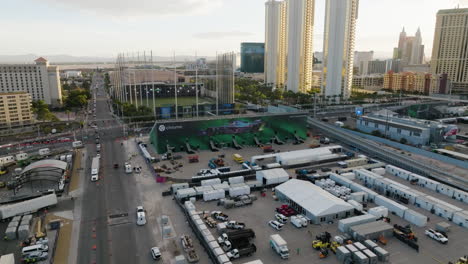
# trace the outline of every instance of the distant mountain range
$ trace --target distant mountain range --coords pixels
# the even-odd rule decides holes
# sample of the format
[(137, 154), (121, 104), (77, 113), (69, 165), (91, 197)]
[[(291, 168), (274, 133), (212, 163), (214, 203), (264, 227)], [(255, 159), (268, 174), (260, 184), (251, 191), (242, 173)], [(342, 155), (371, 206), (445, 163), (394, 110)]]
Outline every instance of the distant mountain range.
[[(78, 56), (64, 55), (44, 55), (28, 54), (23, 55), (0, 55), (0, 63), (32, 63), (36, 58), (43, 57), (50, 61), (51, 64), (61, 64), (84, 63), (115, 63), (115, 58), (109, 57)], [(174, 57), (169, 57), (153, 56), (154, 62), (165, 62), (172, 61)], [(176, 61), (194, 60), (194, 56), (176, 56)], [(142, 56), (139, 60), (143, 61)], [(211, 57), (207, 57), (208, 59), (212, 59)], [(202, 57), (201, 55), (197, 57)], [(149, 58), (146, 59), (149, 60)]]

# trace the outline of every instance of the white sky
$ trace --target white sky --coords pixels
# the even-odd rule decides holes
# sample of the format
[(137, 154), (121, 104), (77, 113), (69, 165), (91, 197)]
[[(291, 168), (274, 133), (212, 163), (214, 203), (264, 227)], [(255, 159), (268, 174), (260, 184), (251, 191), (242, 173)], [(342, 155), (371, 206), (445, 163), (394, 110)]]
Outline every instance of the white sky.
[[(199, 55), (212, 56), (216, 52), (239, 51), (241, 42), (264, 42), (264, 0), (16, 0), (3, 2), (0, 11), (0, 55), (12, 55), (34, 53), (40, 55), (65, 54), (79, 56), (114, 56), (119, 52), (128, 52), (153, 49), (153, 55), (164, 56), (171, 55), (174, 51), (179, 55), (193, 55), (196, 51)], [(458, 3), (463, 7), (468, 7), (468, 0), (360, 0), (360, 12), (357, 29), (356, 51), (374, 50), (377, 57), (390, 56), (393, 48), (397, 43), (399, 33), (403, 26), (411, 36), (421, 27), (423, 42), (426, 46), (426, 56), (430, 57), (436, 14), (439, 9), (454, 8)], [(321, 51), (322, 47), (324, 0), (316, 0), (316, 6), (314, 51)]]

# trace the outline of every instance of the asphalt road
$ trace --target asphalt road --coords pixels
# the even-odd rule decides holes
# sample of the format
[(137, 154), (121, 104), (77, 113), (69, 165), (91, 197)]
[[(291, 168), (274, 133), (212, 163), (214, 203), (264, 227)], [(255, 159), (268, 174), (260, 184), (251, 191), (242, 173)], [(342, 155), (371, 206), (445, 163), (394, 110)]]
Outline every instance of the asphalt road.
[[(99, 181), (95, 182), (85, 179), (80, 232), (77, 263), (151, 263), (149, 249), (154, 243), (149, 225), (140, 227), (136, 225), (136, 206), (140, 205), (140, 196), (136, 189), (136, 184), (133, 175), (124, 173), (123, 165), (127, 158), (120, 140), (124, 132), (118, 128), (109, 130), (101, 125), (97, 131), (100, 135), (101, 151), (100, 150), (101, 159), (100, 166)], [(97, 98), (96, 109), (96, 119), (112, 119), (104, 89), (100, 87)], [(85, 175), (89, 175), (92, 157), (96, 155), (96, 144), (87, 144), (86, 146), (89, 158), (86, 160)], [(108, 121), (105, 126), (118, 126), (118, 120)], [(114, 168), (115, 163), (119, 164), (119, 169)], [(96, 137), (91, 132), (88, 137)], [(94, 122), (91, 117), (90, 123)]]

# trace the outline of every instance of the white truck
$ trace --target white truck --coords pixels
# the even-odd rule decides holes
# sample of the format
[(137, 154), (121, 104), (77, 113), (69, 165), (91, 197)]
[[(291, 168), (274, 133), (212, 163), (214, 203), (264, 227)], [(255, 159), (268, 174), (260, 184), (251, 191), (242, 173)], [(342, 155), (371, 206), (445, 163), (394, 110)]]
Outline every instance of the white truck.
[(91, 181), (97, 181), (99, 178), (98, 174), (99, 176), (100, 158), (98, 157), (94, 157), (92, 161), (91, 174)]
[(270, 245), (273, 250), (283, 259), (288, 259), (289, 257), (289, 250), (287, 246), (287, 242), (278, 234), (275, 234), (270, 236)]
[(40, 156), (46, 156), (50, 154), (51, 153), (49, 148), (42, 148), (44, 149), (39, 149), (39, 150), (38, 152)]
[(228, 221), (226, 224), (227, 228), (232, 229), (244, 229), (246, 224), (242, 223), (235, 221)]
[(83, 146), (83, 145), (82, 141), (76, 141), (72, 142), (72, 147), (75, 148), (82, 148)]
[(0, 219), (3, 220), (8, 219), (17, 215), (22, 215), (35, 212), (40, 209), (52, 206), (57, 204), (57, 197), (55, 193), (28, 200), (17, 203), (5, 205), (0, 207)]

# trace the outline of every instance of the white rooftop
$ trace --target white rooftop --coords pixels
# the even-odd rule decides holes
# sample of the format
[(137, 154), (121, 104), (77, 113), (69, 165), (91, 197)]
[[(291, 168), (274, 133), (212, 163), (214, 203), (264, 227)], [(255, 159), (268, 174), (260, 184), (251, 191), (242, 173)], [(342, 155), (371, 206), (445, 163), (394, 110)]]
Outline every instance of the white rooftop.
[(303, 208), (315, 216), (324, 216), (354, 209), (354, 207), (343, 200), (331, 194), (310, 182), (300, 180), (292, 179), (276, 187), (275, 190), (283, 194)]

